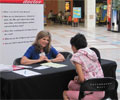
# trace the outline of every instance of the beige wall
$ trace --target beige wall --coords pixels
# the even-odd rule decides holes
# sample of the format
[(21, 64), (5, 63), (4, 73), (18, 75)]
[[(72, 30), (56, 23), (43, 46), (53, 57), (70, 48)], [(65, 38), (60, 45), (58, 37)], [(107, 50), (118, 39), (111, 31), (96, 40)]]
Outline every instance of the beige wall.
[(60, 11), (65, 12), (65, 0), (58, 0), (58, 13)]
[(65, 12), (65, 1), (70, 1), (71, 3), (71, 14), (72, 16), (73, 8), (73, 0), (44, 0), (44, 14), (47, 16), (50, 10), (53, 10), (53, 13), (56, 14), (60, 11)]
[(53, 10), (53, 13), (56, 14), (57, 14), (58, 10), (58, 0), (44, 0), (44, 14), (47, 16), (50, 10)]

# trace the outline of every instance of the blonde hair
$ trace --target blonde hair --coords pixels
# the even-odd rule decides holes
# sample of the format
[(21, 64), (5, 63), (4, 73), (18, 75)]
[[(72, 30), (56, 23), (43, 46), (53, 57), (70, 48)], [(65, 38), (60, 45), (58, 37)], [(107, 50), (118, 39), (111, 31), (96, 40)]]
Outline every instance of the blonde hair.
[(37, 35), (34, 43), (32, 44), (34, 45), (37, 52), (40, 52), (41, 48), (41, 46), (38, 41), (39, 40), (44, 37), (48, 36), (49, 37), (49, 41), (48, 45), (44, 48), (45, 53), (48, 53), (50, 51), (51, 45), (51, 34), (47, 31), (44, 30), (40, 31)]

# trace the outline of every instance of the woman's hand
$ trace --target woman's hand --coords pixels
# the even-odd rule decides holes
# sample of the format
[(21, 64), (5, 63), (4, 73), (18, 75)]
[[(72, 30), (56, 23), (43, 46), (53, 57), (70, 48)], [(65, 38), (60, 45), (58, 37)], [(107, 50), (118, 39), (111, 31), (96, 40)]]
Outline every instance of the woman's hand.
[(57, 58), (51, 59), (51, 62), (61, 62), (65, 60), (65, 59), (63, 55), (59, 53), (56, 57)]
[(45, 59), (47, 62), (51, 62), (53, 61), (47, 58)]
[(79, 79), (78, 77), (79, 76), (75, 76), (74, 79), (74, 80), (77, 84)]
[(46, 56), (40, 56), (39, 60), (40, 62), (48, 59)]

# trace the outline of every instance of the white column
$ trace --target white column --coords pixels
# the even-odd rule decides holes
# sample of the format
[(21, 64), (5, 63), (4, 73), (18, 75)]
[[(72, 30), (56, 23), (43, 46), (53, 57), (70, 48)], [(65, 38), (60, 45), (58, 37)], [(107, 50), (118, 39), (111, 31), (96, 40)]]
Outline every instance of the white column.
[(84, 5), (85, 3), (84, 7), (85, 5), (85, 27), (88, 28), (92, 29), (96, 27), (96, 0), (84, 0)]

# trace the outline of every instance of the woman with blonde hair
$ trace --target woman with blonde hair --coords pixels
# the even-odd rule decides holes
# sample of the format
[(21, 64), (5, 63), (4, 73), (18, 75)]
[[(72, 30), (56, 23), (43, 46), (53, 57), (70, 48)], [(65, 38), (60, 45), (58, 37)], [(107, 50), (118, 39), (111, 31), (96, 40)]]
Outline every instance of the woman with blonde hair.
[(47, 31), (41, 31), (37, 34), (35, 42), (31, 45), (25, 53), (21, 60), (21, 64), (25, 64), (24, 65), (37, 63), (45, 61), (50, 62), (61, 62), (65, 60), (64, 56), (57, 51), (52, 45), (51, 47), (51, 34)]

